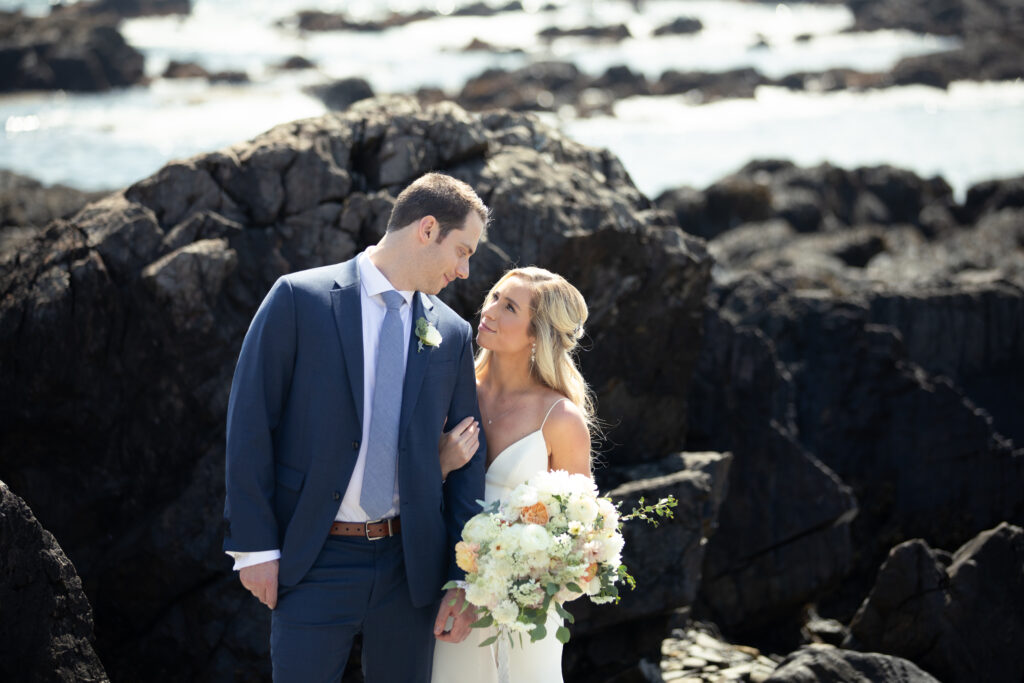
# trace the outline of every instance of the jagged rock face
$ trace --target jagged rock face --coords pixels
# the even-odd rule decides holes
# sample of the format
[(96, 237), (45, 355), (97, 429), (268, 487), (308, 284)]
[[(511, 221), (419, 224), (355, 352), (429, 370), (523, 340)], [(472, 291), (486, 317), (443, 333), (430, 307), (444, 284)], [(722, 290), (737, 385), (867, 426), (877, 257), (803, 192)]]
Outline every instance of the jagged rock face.
[(127, 44), (116, 28), (117, 17), (100, 16), (90, 17), (84, 12), (56, 12), (44, 18), (25, 17), (20, 13), (0, 12), (0, 91), (44, 90), (103, 91), (140, 82), (144, 76), (144, 60), (142, 54)]
[[(83, 209), (72, 220), (52, 224), (43, 237), (0, 267), (0, 352), (6, 361), (0, 384), (0, 418), (8, 426), (0, 435), (0, 475), (18, 489), (67, 548), (96, 610), (98, 648), (114, 677), (126, 680), (223, 680), (228, 677), (266, 678), (266, 617), (229, 573), (230, 560), (220, 551), (224, 418), (233, 365), (250, 318), (275, 278), (287, 272), (343, 260), (380, 237), (397, 192), (425, 171), (443, 170), (472, 183), (495, 212), (490, 234), (471, 263), (471, 277), (445, 296), (471, 319), (486, 289), (511, 262), (551, 267), (577, 284), (591, 305), (590, 350), (582, 356), (605, 416), (616, 416), (605, 458), (612, 465), (657, 460), (682, 444), (687, 389), (700, 338), (699, 318), (711, 264), (701, 242), (682, 234), (662, 211), (652, 210), (614, 157), (572, 143), (528, 116), (496, 114), (478, 120), (451, 104), (422, 109), (409, 99), (362, 101), (346, 112), (280, 126), (250, 142), (167, 166), (155, 175)], [(666, 339), (677, 351), (667, 363), (645, 350), (666, 348)]]
[(876, 653), (862, 653), (838, 649), (826, 646), (811, 646), (790, 654), (767, 679), (764, 683), (861, 683), (865, 681), (873, 681), (889, 683), (939, 683), (935, 678), (905, 659)]
[(852, 527), (859, 572), (872, 571), (894, 543), (918, 536), (953, 547), (986, 527), (1024, 515), (1024, 457), (993, 429), (988, 415), (974, 406), (948, 378), (928, 374), (908, 358), (896, 329), (874, 323), (866, 304), (819, 289), (787, 290), (767, 278), (748, 275), (715, 287), (714, 305), (738, 325), (756, 327), (768, 337), (794, 383), (795, 423), (800, 444), (836, 473), (853, 491), (861, 509)]
[(952, 555), (933, 549), (919, 538), (896, 546), (880, 569), (875, 585), (853, 620), (847, 647), (888, 653), (909, 659), (945, 682), (952, 683), (987, 681), (994, 683), (1015, 683), (1024, 677), (1024, 611), (1024, 529), (1006, 522), (968, 541)]
[(621, 680), (628, 672), (639, 673), (642, 660), (658, 661), (670, 611), (693, 604), (701, 579), (701, 569), (708, 541), (717, 527), (719, 509), (727, 495), (726, 484), (731, 455), (719, 453), (677, 453), (656, 462), (617, 468), (610, 474), (622, 482), (608, 493), (624, 513), (631, 512), (642, 496), (648, 504), (672, 494), (678, 502), (671, 519), (661, 518), (657, 527), (639, 519), (626, 522), (622, 531), (626, 542), (622, 560), (637, 583), (634, 591), (624, 583), (620, 584), (621, 603), (597, 606), (582, 598), (566, 605), (574, 615), (573, 638), (565, 648), (564, 664), (578, 680), (597, 681)]
[(40, 525), (32, 511), (4, 482), (0, 480), (0, 551), (4, 560), (0, 564), (0, 679), (30, 683), (59, 681), (70, 683), (108, 681), (106, 673), (94, 650), (92, 611), (74, 567), (52, 535)]
[[(690, 408), (692, 430), (688, 438), (689, 448), (713, 445), (733, 451), (734, 463), (729, 476), (729, 494), (722, 506), (718, 532), (710, 540), (704, 567), (698, 613), (739, 637), (753, 636), (785, 652), (796, 644), (784, 638), (796, 634), (801, 609), (838, 583), (848, 570), (853, 554), (849, 526), (858, 509), (850, 489), (826, 466), (800, 446), (794, 420), (794, 388), (788, 371), (780, 364), (770, 340), (758, 329), (737, 327), (717, 311), (709, 310), (705, 322), (705, 343), (694, 377)], [(790, 626), (789, 630), (775, 628), (780, 622)]]

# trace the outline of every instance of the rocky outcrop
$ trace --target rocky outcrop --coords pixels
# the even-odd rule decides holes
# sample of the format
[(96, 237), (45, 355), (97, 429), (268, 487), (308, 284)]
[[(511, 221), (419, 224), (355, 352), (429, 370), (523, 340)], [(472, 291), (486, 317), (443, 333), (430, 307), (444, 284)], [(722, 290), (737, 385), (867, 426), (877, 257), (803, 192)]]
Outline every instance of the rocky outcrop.
[(764, 683), (861, 683), (868, 681), (875, 683), (940, 683), (935, 678), (905, 659), (876, 653), (862, 653), (839, 649), (829, 646), (811, 646), (790, 654), (767, 679)]
[(309, 93), (321, 99), (330, 110), (343, 111), (357, 101), (373, 97), (374, 93), (372, 88), (366, 79), (356, 77), (341, 79), (325, 84), (310, 86), (306, 89)]
[[(155, 175), (83, 209), (70, 220), (55, 223), (0, 273), (0, 350), (6, 362), (0, 381), (1, 473), (39, 511), (74, 561), (95, 609), (98, 650), (112, 676), (125, 680), (215, 680), (266, 677), (266, 613), (240, 588), (220, 547), (219, 511), (223, 482), (224, 415), (232, 370), (249, 319), (274, 280), (285, 272), (343, 260), (379, 238), (396, 194), (427, 169), (442, 169), (470, 182), (494, 211), (494, 225), (472, 262), (471, 277), (445, 294), (448, 301), (471, 319), (487, 288), (510, 263), (533, 263), (562, 272), (581, 289), (590, 304), (589, 349), (581, 358), (610, 428), (605, 458), (614, 467), (658, 460), (677, 450), (685, 433), (686, 395), (700, 340), (700, 319), (711, 263), (701, 242), (680, 232), (667, 213), (652, 208), (612, 155), (573, 143), (531, 117), (505, 112), (475, 118), (450, 103), (424, 108), (407, 98), (360, 101), (345, 112), (281, 126), (247, 143), (166, 166)], [(666, 339), (679, 350), (668, 362), (637, 350), (664, 346)]]
[(97, 199), (106, 193), (86, 192), (61, 185), (45, 186), (37, 180), (8, 171), (0, 170), (0, 260), (31, 238), (44, 226), (56, 219), (70, 216), (90, 201)]
[(709, 541), (697, 612), (740, 639), (751, 638), (785, 652), (795, 647), (802, 608), (833, 588), (848, 571), (853, 555), (849, 525), (859, 510), (850, 490), (829, 468), (800, 446), (793, 411), (795, 396), (790, 374), (779, 361), (770, 340), (760, 330), (734, 325), (725, 314), (710, 310), (705, 317), (705, 343), (695, 372), (690, 402), (688, 446), (718, 444), (734, 452), (734, 466), (730, 469), (729, 494), (721, 508), (718, 533)]
[(103, 91), (142, 82), (144, 75), (142, 54), (127, 44), (116, 28), (117, 18), (104, 15), (93, 17), (81, 12), (57, 12), (42, 18), (29, 17), (17, 12), (0, 12), (0, 92), (35, 90)]
[(566, 605), (574, 615), (573, 636), (564, 653), (576, 678), (593, 681), (618, 680), (629, 672), (641, 674), (642, 661), (658, 662), (666, 626), (675, 612), (692, 604), (701, 581), (701, 570), (708, 538), (713, 535), (718, 523), (718, 510), (727, 495), (726, 484), (731, 455), (718, 453), (678, 453), (653, 463), (615, 468), (603, 478), (607, 481), (623, 481), (607, 493), (625, 514), (637, 507), (641, 497), (649, 504), (672, 494), (678, 502), (671, 518), (655, 519), (657, 526), (639, 519), (626, 522), (622, 531), (626, 542), (622, 560), (637, 583), (636, 591), (624, 583), (619, 586), (621, 601), (617, 604), (597, 606), (581, 598)]
[(1017, 682), (1024, 676), (1024, 619), (1020, 607), (1024, 602), (1024, 528), (1006, 523), (978, 535), (952, 554), (933, 549), (925, 541), (913, 540), (894, 547), (879, 571), (875, 585), (853, 620), (847, 646), (893, 654), (911, 660), (943, 681), (950, 683), (966, 683), (970, 681)]
[(0, 481), (0, 571), (0, 679), (30, 683), (57, 682), (75, 683), (108, 681), (106, 673), (93, 648), (93, 628), (92, 611), (74, 567), (52, 535), (42, 527), (31, 510), (4, 482)]

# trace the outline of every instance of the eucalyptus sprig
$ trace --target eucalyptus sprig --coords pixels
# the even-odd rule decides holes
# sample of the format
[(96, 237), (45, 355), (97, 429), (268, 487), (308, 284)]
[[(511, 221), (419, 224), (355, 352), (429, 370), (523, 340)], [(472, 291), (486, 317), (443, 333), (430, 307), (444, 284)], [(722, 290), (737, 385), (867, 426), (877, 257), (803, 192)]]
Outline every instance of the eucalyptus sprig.
[(640, 507), (634, 507), (631, 512), (620, 517), (620, 523), (634, 519), (638, 519), (643, 520), (656, 527), (660, 524), (659, 518), (665, 518), (672, 519), (674, 516), (672, 509), (678, 505), (678, 501), (674, 496), (670, 495), (662, 498), (652, 505), (645, 505), (645, 497), (640, 497), (638, 503)]

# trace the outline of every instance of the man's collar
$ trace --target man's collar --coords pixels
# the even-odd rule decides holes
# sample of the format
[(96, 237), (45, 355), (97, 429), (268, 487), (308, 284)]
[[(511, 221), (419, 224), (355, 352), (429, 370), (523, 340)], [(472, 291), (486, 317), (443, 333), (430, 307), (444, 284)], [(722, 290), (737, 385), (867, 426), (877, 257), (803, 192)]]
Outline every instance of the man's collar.
[(357, 265), (361, 285), (368, 297), (378, 296), (386, 291), (393, 290), (398, 291), (408, 305), (412, 306), (412, 299), (414, 292), (409, 290), (396, 290), (386, 277), (373, 263), (369, 257), (368, 250), (357, 255)]

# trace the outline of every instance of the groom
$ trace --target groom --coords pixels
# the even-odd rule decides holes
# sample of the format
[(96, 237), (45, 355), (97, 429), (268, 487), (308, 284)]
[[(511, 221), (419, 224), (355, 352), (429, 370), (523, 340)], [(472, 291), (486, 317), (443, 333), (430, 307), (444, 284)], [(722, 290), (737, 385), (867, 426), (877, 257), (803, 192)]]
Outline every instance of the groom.
[(271, 655), (275, 682), (339, 681), (355, 634), (363, 633), (362, 663), (367, 682), (429, 681), (435, 630), (440, 639), (458, 642), (468, 633), (472, 610), (461, 611), (462, 591), (451, 591), (440, 601), (441, 587), (448, 579), (462, 578), (451, 555), (465, 521), (479, 510), (475, 501), (483, 497), (484, 438), (470, 463), (441, 480), (438, 444), (444, 423), (453, 425), (470, 415), (479, 420), (469, 325), (433, 295), (457, 278), (468, 278), (469, 262), (488, 222), (488, 209), (468, 185), (446, 175), (430, 173), (415, 181), (398, 196), (382, 240), (345, 263), (293, 273), (279, 278), (257, 311), (244, 340), (233, 379), (227, 415), (225, 550), (234, 557), (242, 584), (271, 609)]

